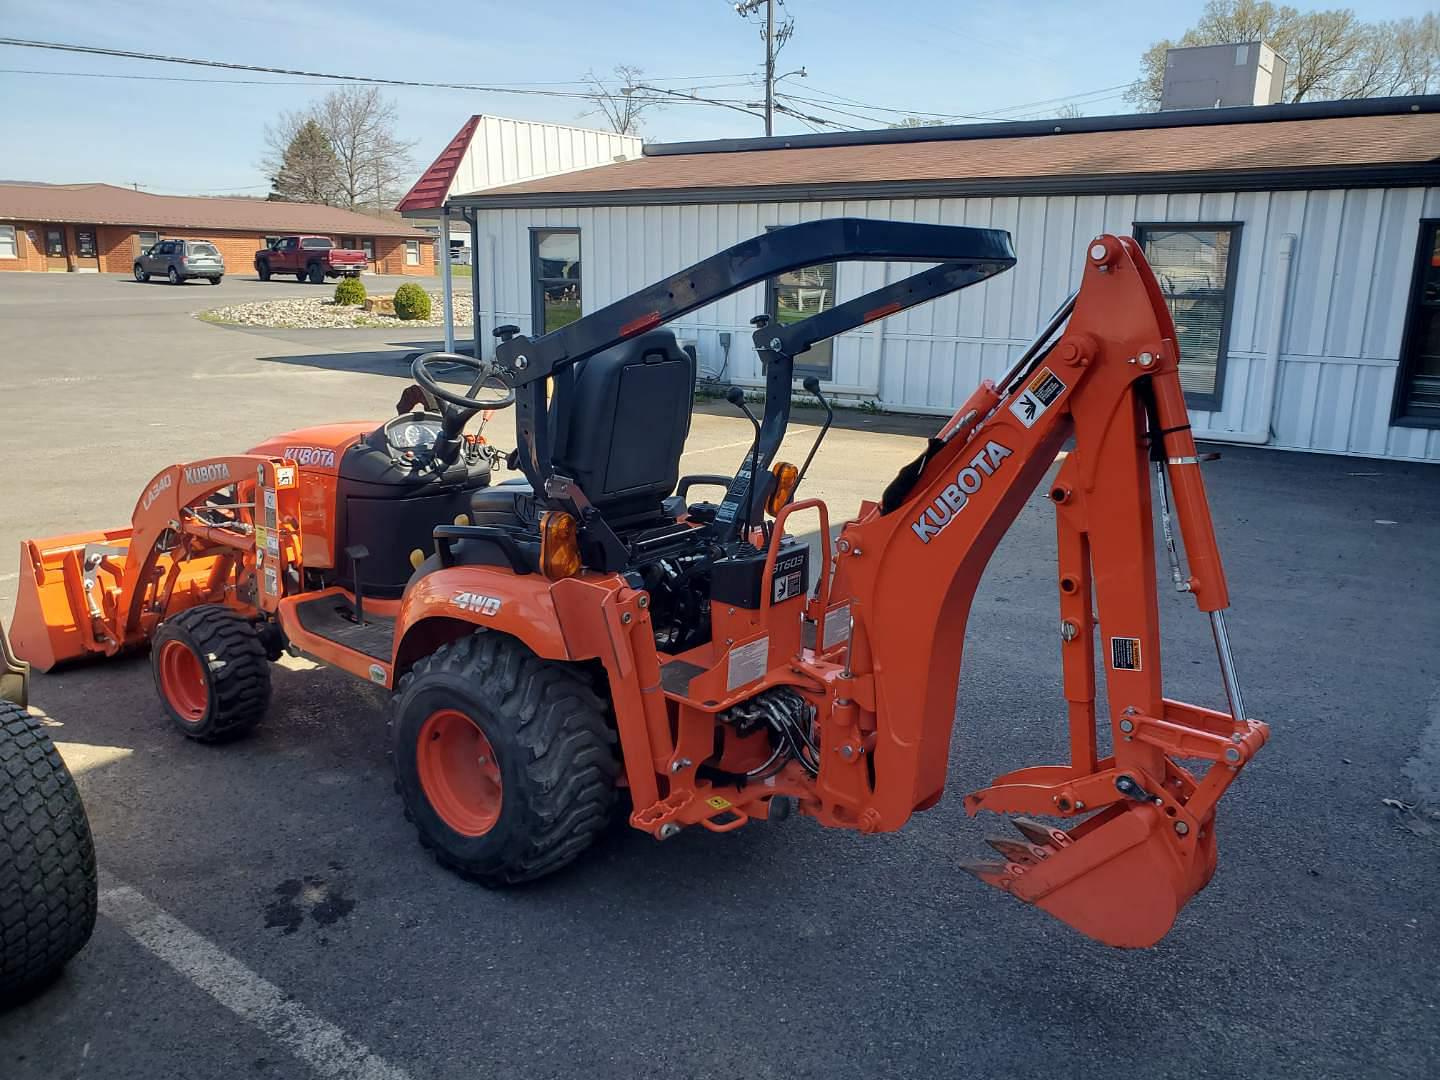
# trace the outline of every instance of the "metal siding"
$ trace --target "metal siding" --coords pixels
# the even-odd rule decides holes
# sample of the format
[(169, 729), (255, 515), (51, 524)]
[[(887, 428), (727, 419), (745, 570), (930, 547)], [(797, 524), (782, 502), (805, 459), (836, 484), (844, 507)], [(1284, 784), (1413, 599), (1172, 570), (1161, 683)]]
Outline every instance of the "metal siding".
[[(890, 409), (953, 410), (981, 379), (1001, 375), (1041, 322), (1080, 280), (1085, 242), (1101, 231), (1129, 233), (1134, 221), (1235, 221), (1243, 223), (1221, 409), (1193, 414), (1197, 435), (1256, 432), (1273, 418), (1260, 415), (1272, 370), (1267, 353), (1274, 336), (1279, 246), (1286, 233), (1296, 235), (1270, 446), (1440, 462), (1440, 431), (1390, 427), (1389, 417), (1419, 217), (1440, 214), (1440, 188), (1267, 192), (915, 199), (479, 211), (481, 236), (495, 246), (499, 280), (492, 286), (500, 311), (481, 313), (487, 325), (510, 320), (529, 328), (529, 228), (568, 224), (582, 229), (583, 303), (588, 312), (771, 226), (842, 215), (1004, 228), (1011, 232), (1020, 261), (1015, 269), (983, 285), (844, 335), (834, 345), (834, 386), (854, 399), (876, 399)], [(726, 361), (717, 336), (727, 331), (733, 339), (724, 378), (754, 385), (763, 379), (750, 339), (749, 318), (765, 309), (762, 285), (677, 320), (678, 336), (695, 341), (702, 371), (717, 375)], [(846, 263), (836, 277), (837, 302), (902, 276), (909, 267)]]

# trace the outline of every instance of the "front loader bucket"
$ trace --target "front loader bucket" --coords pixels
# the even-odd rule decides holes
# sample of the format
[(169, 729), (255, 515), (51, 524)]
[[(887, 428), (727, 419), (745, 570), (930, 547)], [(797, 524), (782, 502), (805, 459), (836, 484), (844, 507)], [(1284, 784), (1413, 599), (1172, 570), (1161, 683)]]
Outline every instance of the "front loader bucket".
[(48, 671), (59, 663), (106, 651), (95, 638), (92, 616), (100, 614), (99, 583), (92, 579), (89, 591), (86, 587), (87, 559), (123, 557), (131, 532), (129, 528), (89, 532), (22, 542), (18, 595), (9, 634), (15, 654), (41, 672)]
[(1024, 840), (1005, 838), (988, 841), (1007, 861), (966, 864), (965, 868), (984, 881), (1038, 907), (1090, 937), (1110, 946), (1140, 948), (1154, 945), (1170, 930), (1180, 909), (1209, 881), (1217, 864), (1213, 820), (1197, 830), (1181, 832), (1158, 806), (1136, 802), (1112, 805), (1069, 831), (1046, 826), (1028, 818), (1013, 819)]

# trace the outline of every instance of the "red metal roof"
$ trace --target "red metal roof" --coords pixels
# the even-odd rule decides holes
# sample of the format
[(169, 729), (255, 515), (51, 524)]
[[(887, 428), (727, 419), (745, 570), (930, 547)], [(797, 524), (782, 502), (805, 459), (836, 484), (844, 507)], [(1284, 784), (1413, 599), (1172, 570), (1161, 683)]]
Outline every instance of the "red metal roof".
[(402, 212), (440, 208), (443, 204), (459, 166), (482, 117), (473, 114), (456, 135), (420, 177), (396, 207), (397, 211)]
[(101, 183), (55, 185), (0, 183), (0, 221), (31, 222), (69, 222), (81, 224), (252, 231), (262, 233), (313, 233), (343, 235), (424, 238), (432, 235), (403, 224), (340, 208), (311, 204), (251, 199), (156, 195)]

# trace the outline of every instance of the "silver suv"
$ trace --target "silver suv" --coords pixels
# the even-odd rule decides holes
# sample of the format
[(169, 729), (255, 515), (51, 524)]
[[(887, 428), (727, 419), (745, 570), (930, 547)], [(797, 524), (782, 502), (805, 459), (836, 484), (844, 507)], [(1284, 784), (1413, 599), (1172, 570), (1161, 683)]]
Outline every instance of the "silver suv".
[(224, 262), (214, 243), (201, 240), (168, 239), (160, 241), (144, 251), (136, 258), (133, 268), (135, 280), (146, 283), (152, 275), (163, 276), (174, 286), (192, 278), (204, 278), (214, 285), (219, 285), (224, 273)]

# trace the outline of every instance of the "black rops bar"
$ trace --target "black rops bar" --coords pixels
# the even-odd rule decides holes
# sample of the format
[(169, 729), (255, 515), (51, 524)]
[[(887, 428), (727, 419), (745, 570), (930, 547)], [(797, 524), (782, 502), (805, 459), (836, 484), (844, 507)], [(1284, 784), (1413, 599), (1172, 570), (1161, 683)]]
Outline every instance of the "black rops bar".
[[(518, 335), (496, 346), (495, 358), (510, 385), (518, 387), (548, 378), (558, 367), (574, 363), (752, 285), (788, 271), (828, 261), (923, 261), (990, 267), (978, 280), (1012, 267), (1016, 260), (1009, 234), (1003, 230), (852, 218), (833, 218), (778, 228), (733, 246), (666, 279), (539, 338)], [(830, 336), (866, 322), (857, 311), (853, 321), (830, 329)]]
[(575, 363), (731, 294), (784, 272), (830, 261), (914, 261), (941, 264), (787, 326), (762, 326), (753, 337), (766, 371), (766, 401), (757, 454), (750, 455), (733, 480), (710, 528), (725, 539), (739, 539), (753, 522), (769, 488), (755, 474), (769, 469), (789, 421), (794, 357), (817, 342), (983, 280), (1012, 267), (1016, 260), (1009, 234), (1002, 230), (839, 217), (776, 229), (725, 250), (666, 279), (539, 338), (511, 334), (497, 344), (495, 358), (505, 381), (516, 389), (517, 462), (538, 495), (581, 516), (582, 541), (592, 532), (601, 547), (616, 553), (621, 547), (603, 522), (545, 491), (552, 473), (546, 378), (567, 372)]

